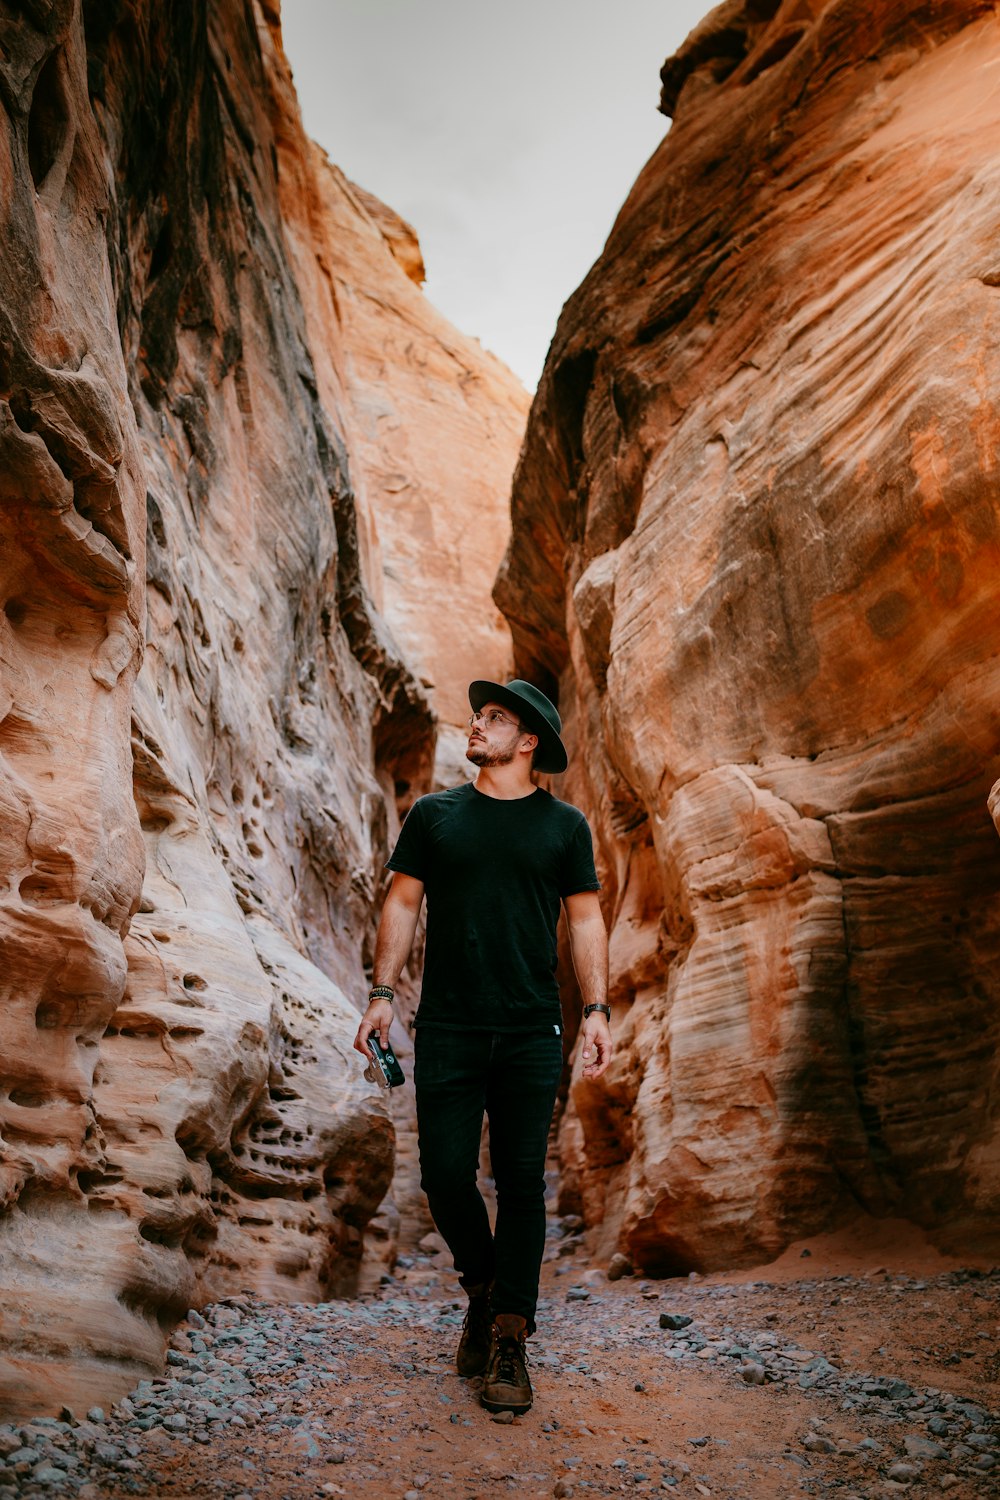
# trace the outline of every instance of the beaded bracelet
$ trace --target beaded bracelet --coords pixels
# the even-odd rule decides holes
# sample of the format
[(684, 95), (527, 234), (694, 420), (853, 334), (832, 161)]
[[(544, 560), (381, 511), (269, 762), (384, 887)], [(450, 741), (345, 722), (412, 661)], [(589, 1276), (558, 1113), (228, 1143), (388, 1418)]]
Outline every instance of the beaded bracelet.
[(382, 985), (372, 987), (369, 993), (369, 1002), (378, 999), (384, 999), (392, 1003), (394, 996), (394, 991), (391, 987)]

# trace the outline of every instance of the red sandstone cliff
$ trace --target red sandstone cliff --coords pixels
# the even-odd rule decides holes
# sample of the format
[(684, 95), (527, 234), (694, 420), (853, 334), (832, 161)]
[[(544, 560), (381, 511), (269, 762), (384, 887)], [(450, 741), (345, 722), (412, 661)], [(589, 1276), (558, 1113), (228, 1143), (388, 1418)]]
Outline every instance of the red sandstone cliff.
[[(418, 251), (389, 210), (350, 188), (304, 139), (272, 5), (111, 6), (61, 0), (50, 6), (1, 6), (0, 101), (0, 505), (3, 509), (0, 636), (0, 949), (3, 987), (0, 1404), (21, 1411), (106, 1398), (162, 1364), (165, 1328), (194, 1301), (247, 1286), (300, 1301), (355, 1284), (365, 1227), (389, 1183), (393, 1126), (351, 1050), (388, 842), (402, 805), (431, 782), (437, 727), (425, 675), (447, 719), (456, 688), (433, 631), (405, 635), (416, 604), (407, 579), (383, 580), (411, 522), (393, 489), (481, 508), (483, 579), (503, 551), (506, 490), (526, 399), (499, 366), (427, 309), (410, 278)], [(365, 398), (369, 361), (381, 335), (388, 353), (382, 401), (393, 433), (383, 446)], [(500, 671), (509, 645), (491, 610), (465, 636)], [(399, 308), (411, 318), (412, 367), (397, 368)], [(344, 304), (379, 291), (384, 309), (360, 321)]]
[(997, 455), (1000, 444), (996, 220), (1000, 211), (1000, 25), (991, 4), (842, 0), (729, 1), (709, 17), (663, 70), (664, 106), (675, 124), (635, 184), (598, 263), (564, 310), (535, 403), (514, 487), (512, 540), (495, 595), (513, 625), (517, 669), (557, 688), (576, 754), (566, 788), (595, 818), (610, 921), (618, 1054), (606, 1091), (575, 1085), (562, 1132), (566, 1199), (578, 1198), (605, 1251), (621, 1245), (639, 1265), (671, 1271), (751, 1262), (858, 1209), (909, 1216), (955, 1248), (1000, 1238), (999, 858), (985, 803), (1000, 747)]

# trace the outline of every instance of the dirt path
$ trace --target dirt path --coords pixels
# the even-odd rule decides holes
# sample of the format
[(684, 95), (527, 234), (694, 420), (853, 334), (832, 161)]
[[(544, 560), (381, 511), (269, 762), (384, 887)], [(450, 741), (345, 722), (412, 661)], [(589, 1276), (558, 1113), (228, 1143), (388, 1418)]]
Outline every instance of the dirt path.
[(460, 1380), (451, 1365), (463, 1309), (443, 1256), (415, 1256), (396, 1279), (366, 1301), (288, 1308), (241, 1297), (211, 1309), (178, 1332), (167, 1378), (144, 1384), (105, 1419), (0, 1429), (0, 1498), (74, 1493), (84, 1500), (135, 1495), (317, 1499), (324, 1496), (483, 1497), (505, 1492), (560, 1497), (653, 1492), (758, 1500), (795, 1494), (870, 1497), (951, 1495), (952, 1500), (1000, 1494), (999, 1272), (909, 1263), (861, 1267), (816, 1245), (808, 1257), (799, 1248), (763, 1272), (651, 1283), (627, 1277), (612, 1284), (586, 1263), (572, 1234), (554, 1242), (544, 1273), (539, 1332), (531, 1346), (536, 1405), (528, 1416), (504, 1423), (478, 1406), (477, 1383)]

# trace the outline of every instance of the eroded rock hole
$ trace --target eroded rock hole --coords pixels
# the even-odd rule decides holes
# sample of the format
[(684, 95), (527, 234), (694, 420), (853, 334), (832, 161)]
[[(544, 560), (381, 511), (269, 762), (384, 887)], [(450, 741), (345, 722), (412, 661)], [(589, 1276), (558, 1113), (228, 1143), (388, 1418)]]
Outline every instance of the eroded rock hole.
[(69, 116), (62, 76), (62, 53), (57, 51), (46, 62), (36, 82), (28, 124), (28, 153), (30, 170), (35, 187), (40, 190), (56, 161), (65, 140), (69, 125)]
[(161, 509), (156, 499), (151, 492), (147, 491), (146, 502), (147, 528), (147, 534), (152, 536), (156, 543), (161, 547), (165, 547), (167, 541), (165, 527)]
[(150, 263), (148, 281), (152, 282), (158, 278), (169, 262), (173, 253), (173, 243), (171, 221), (168, 216), (161, 227), (154, 246)]
[(10, 1103), (23, 1108), (40, 1108), (46, 1104), (48, 1096), (43, 1092), (38, 1092), (26, 1089), (15, 1089), (10, 1092), (9, 1099)]

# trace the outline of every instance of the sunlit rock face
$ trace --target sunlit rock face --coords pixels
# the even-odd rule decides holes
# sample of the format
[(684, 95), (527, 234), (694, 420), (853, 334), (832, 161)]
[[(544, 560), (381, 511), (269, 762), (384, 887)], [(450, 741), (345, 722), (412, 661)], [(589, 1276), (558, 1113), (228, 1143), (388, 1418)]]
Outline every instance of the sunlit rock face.
[[(412, 664), (384, 616), (379, 495), (348, 371), (355, 352), (339, 306), (357, 272), (390, 303), (413, 294), (414, 246), (390, 211), (359, 195), (326, 218), (331, 172), (304, 137), (272, 6), (118, 7), (62, 0), (51, 7), (0, 5), (4, 42), (0, 65), (0, 504), (3, 514), (0, 686), (0, 976), (4, 1000), (0, 1103), (4, 1213), (0, 1219), (0, 1407), (19, 1413), (104, 1401), (162, 1365), (166, 1329), (192, 1303), (244, 1288), (302, 1301), (356, 1286), (367, 1227), (392, 1178), (394, 1126), (352, 1049), (390, 841), (406, 803), (432, 783), (436, 724), (419, 649)], [(494, 363), (456, 336), (472, 386), (504, 389)], [(404, 480), (423, 491), (438, 480), (420, 466), (434, 436), (424, 432)], [(487, 599), (488, 638), (502, 664), (504, 633)], [(464, 417), (494, 439), (488, 398)], [(373, 265), (356, 246), (341, 258), (352, 211)], [(503, 485), (485, 523), (502, 544)], [(381, 1214), (382, 1245), (391, 1253), (392, 1212)], [(438, 392), (430, 388), (421, 420), (432, 427)]]
[[(530, 403), (525, 389), (503, 364), (447, 322), (417, 288), (422, 262), (384, 207), (365, 193), (361, 203), (372, 206), (373, 219), (358, 212), (359, 190), (313, 146), (325, 239), (337, 248), (335, 282), (345, 347), (344, 378), (352, 405), (351, 453), (362, 461), (364, 498), (375, 519), (382, 561), (380, 607), (426, 687), (439, 719), (439, 780), (454, 785), (457, 759), (464, 764), (469, 681), (478, 678), (506, 681), (512, 673), (511, 633), (490, 595), (510, 532), (509, 491)], [(394, 257), (413, 279), (392, 274)]]
[(997, 242), (1000, 24), (986, 4), (791, 3), (727, 4), (712, 14), (662, 72), (671, 132), (640, 176), (595, 267), (564, 311), (534, 407), (514, 489), (512, 542), (495, 594), (513, 626), (517, 669), (557, 688), (575, 751), (566, 790), (595, 821), (609, 916), (618, 1054), (606, 1088), (575, 1084), (563, 1125), (564, 1199), (579, 1202), (605, 1251), (620, 1245), (640, 1266), (671, 1271), (748, 1263), (858, 1210), (910, 1216), (954, 1249), (1000, 1240), (998, 850), (986, 803), (1000, 744), (1000, 622), (995, 601), (1000, 542), (997, 496), (1000, 282)]

